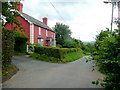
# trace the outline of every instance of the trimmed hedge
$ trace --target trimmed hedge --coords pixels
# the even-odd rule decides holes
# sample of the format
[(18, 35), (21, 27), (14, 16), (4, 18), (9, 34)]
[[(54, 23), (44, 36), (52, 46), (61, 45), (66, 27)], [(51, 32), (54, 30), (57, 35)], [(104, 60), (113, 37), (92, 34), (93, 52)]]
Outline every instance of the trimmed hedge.
[(41, 47), (35, 46), (35, 53), (42, 54), (40, 55), (45, 55), (49, 57), (54, 57), (59, 59), (63, 59), (66, 54), (74, 52), (78, 52), (82, 50), (75, 48), (60, 48), (46, 47)]
[(7, 69), (11, 63), (12, 57), (14, 53), (14, 38), (13, 31), (5, 29), (6, 28), (3, 28), (2, 33), (2, 67), (3, 69)]
[(27, 44), (26, 43), (28, 39), (29, 38), (22, 33), (23, 32), (14, 31), (15, 44), (14, 49), (14, 50), (18, 52), (25, 53), (26, 52)]

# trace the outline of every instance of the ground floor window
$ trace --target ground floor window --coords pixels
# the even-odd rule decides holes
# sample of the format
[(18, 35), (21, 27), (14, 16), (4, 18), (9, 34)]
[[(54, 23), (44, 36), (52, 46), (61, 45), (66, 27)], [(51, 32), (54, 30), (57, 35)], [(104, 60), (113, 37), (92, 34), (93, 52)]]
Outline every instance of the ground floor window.
[(40, 38), (39, 40), (38, 38), (38, 43), (42, 45), (43, 47), (43, 43), (44, 39)]

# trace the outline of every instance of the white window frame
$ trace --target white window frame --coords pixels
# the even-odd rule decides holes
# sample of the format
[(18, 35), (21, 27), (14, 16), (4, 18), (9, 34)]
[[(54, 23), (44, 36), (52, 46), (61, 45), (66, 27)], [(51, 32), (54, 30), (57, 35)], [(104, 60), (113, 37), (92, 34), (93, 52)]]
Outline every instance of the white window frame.
[(42, 39), (38, 39), (38, 43), (42, 45), (43, 47), (43, 43), (44, 39), (40, 38)]
[(53, 33), (53, 38), (55, 38), (55, 33)]
[(30, 25), (30, 43), (32, 43), (33, 45), (34, 41), (34, 24), (32, 22)]
[(48, 30), (46, 28), (46, 36), (48, 36)]
[(42, 28), (40, 26), (38, 30), (39, 35), (43, 34), (42, 33)]
[(52, 31), (53, 39), (54, 37), (54, 33)]

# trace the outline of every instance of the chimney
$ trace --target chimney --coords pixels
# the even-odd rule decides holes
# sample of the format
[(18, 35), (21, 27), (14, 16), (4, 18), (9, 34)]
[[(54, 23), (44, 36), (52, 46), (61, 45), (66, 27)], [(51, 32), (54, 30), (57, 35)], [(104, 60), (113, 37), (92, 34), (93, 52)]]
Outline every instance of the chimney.
[(47, 25), (47, 20), (48, 20), (45, 16), (43, 19), (43, 23)]
[(22, 3), (18, 3), (16, 6), (17, 9), (21, 14), (23, 10), (23, 4)]

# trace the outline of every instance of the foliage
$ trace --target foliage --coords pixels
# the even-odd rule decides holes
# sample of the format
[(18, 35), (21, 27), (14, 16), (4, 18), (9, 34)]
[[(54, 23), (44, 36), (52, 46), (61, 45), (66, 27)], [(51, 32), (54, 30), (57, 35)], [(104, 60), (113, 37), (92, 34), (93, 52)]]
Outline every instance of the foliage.
[(63, 48), (77, 48), (78, 47), (76, 42), (71, 38), (67, 39), (64, 40)]
[(80, 51), (80, 49), (72, 48), (68, 49), (70, 48), (60, 48), (46, 47), (39, 47), (35, 46), (35, 53), (44, 54), (48, 56), (57, 58), (62, 59), (64, 58), (64, 55), (72, 52), (76, 52)]
[(19, 22), (16, 18), (20, 16), (21, 15), (17, 12), (18, 8), (16, 8), (16, 5), (20, 3), (21, 2), (2, 2), (2, 17), (3, 15), (2, 20), (4, 26), (5, 22), (6, 22), (12, 26), (13, 26), (14, 23), (16, 26), (17, 27), (13, 27), (12, 30), (18, 27), (19, 27), (21, 31), (25, 31), (23, 29), (25, 28), (21, 27), (21, 23), (19, 23)]
[(70, 27), (64, 24), (58, 23), (57, 22), (54, 28), (53, 28), (56, 33), (56, 43), (62, 45), (64, 44), (64, 40), (71, 38), (71, 32), (69, 28)]
[(58, 45), (62, 45), (59, 47), (66, 48), (81, 48), (82, 50), (86, 48), (84, 44), (82, 43), (83, 42), (77, 39), (72, 38), (71, 35), (72, 33), (70, 29), (69, 30), (69, 26), (61, 23), (56, 23), (55, 27), (53, 28), (56, 33), (56, 42)]
[(55, 46), (58, 48), (62, 48), (62, 45), (58, 44)]
[(49, 62), (53, 62), (56, 63), (61, 61), (57, 58), (53, 57), (49, 57), (43, 54), (42, 55), (37, 53), (34, 53), (30, 54), (30, 56), (31, 58), (36, 60)]
[(67, 62), (71, 62), (76, 60), (84, 56), (83, 52), (81, 51), (77, 52), (75, 52), (69, 53), (65, 55), (64, 54), (64, 59), (62, 61), (66, 63)]
[(93, 52), (94, 58), (95, 59), (97, 60), (97, 64), (100, 68), (100, 71), (105, 74), (107, 75), (104, 79), (103, 81), (105, 82), (100, 84), (108, 89), (116, 89), (120, 88), (120, 65), (119, 67), (120, 59), (120, 30), (109, 31), (108, 29), (105, 31), (101, 31), (99, 35), (97, 35), (95, 46), (95, 50), (96, 50), (94, 54)]
[(11, 63), (12, 57), (14, 53), (14, 40), (13, 31), (8, 30), (4, 28), (3, 27), (2, 34), (2, 69), (6, 71)]
[(86, 54), (91, 55), (91, 52), (92, 54), (95, 50), (94, 44), (88, 43), (89, 44), (85, 45), (85, 49), (84, 50)]
[(14, 51), (14, 56), (24, 56), (28, 54), (29, 53), (25, 52)]
[(22, 52), (22, 53), (26, 52), (26, 43), (28, 39), (29, 38), (22, 33), (23, 32), (14, 31), (15, 44), (14, 49), (15, 51)]
[(46, 54), (42, 54), (34, 53), (30, 54), (30, 56), (31, 58), (36, 60), (49, 62), (58, 63), (66, 63), (74, 61), (82, 57), (83, 56), (82, 52), (71, 52), (73, 53), (69, 53), (63, 56), (65, 57), (62, 59), (57, 58), (45, 55)]
[(32, 45), (41, 47), (42, 45), (39, 43), (35, 43)]
[(4, 77), (10, 75), (15, 71), (17, 70), (17, 67), (15, 65), (11, 64), (9, 64), (7, 70), (3, 69), (2, 72), (2, 76)]

